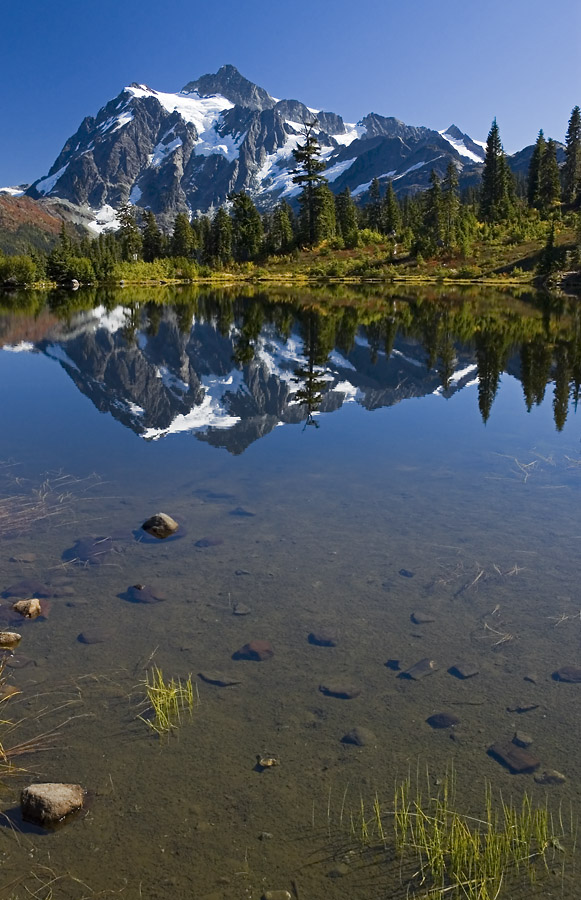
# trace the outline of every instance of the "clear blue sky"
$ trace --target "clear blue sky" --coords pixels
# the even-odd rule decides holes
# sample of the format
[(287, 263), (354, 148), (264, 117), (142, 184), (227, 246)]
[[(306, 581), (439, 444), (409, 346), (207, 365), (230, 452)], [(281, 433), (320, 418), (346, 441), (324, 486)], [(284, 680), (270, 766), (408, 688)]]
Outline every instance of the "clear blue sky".
[(167, 92), (180, 89), (186, 82), (229, 62), (276, 97), (300, 99), (310, 106), (338, 112), (348, 121), (356, 121), (371, 111), (442, 130), (453, 122), (473, 137), (484, 140), (495, 115), (508, 153), (533, 142), (539, 129), (562, 141), (573, 105), (581, 103), (581, 0), (438, 0), (297, 0), (283, 3), (270, 0), (70, 0), (12, 0), (3, 4), (0, 37), (0, 186), (32, 180), (46, 173), (63, 145), (86, 115), (92, 115), (133, 80)]

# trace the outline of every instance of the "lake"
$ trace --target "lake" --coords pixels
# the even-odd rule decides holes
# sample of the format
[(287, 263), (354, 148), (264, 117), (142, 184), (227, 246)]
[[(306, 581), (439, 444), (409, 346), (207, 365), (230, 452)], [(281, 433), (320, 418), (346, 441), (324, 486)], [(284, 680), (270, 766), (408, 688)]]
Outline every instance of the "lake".
[[(258, 899), (267, 891), (286, 891), (298, 900), (406, 897), (406, 874), (389, 841), (395, 785), (411, 773), (433, 792), (453, 770), (458, 810), (482, 817), (486, 783), (519, 803), (524, 791), (553, 812), (559, 844), (534, 889), (518, 875), (504, 896), (577, 897), (571, 821), (581, 808), (581, 685), (558, 679), (557, 670), (580, 664), (581, 602), (578, 593), (580, 438), (576, 406), (581, 380), (581, 308), (575, 299), (523, 293), (338, 286), (320, 287), (162, 288), (7, 294), (0, 297), (0, 576), (2, 626), (23, 635), (3, 674), (21, 693), (3, 703), (3, 718), (21, 725), (0, 735), (5, 749), (33, 739), (39, 749), (13, 758), (27, 773), (4, 778), (0, 897)], [(32, 781), (78, 782), (88, 791), (86, 812), (50, 833), (20, 821), (19, 790)], [(166, 738), (152, 730), (144, 683), (156, 665), (168, 680), (193, 678), (194, 704)], [(509, 746), (515, 732), (529, 745), (536, 771), (514, 775), (488, 748)], [(167, 541), (148, 537), (139, 526), (158, 511), (173, 516), (181, 528)], [(386, 843), (361, 834), (361, 807), (371, 816), (376, 795), (385, 813)], [(43, 616), (28, 622), (11, 611), (14, 596), (44, 594)], [(266, 642), (266, 660), (244, 659), (251, 641)], [(433, 729), (426, 719), (447, 712), (457, 724)], [(565, 775), (564, 784), (540, 783), (553, 770)], [(421, 661), (420, 678), (405, 674)]]

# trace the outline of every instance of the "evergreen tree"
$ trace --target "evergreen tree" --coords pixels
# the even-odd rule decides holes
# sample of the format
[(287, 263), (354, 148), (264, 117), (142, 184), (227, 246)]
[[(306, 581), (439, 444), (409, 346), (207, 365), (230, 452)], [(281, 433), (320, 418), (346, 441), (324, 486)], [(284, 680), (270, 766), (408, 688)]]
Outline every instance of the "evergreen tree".
[(441, 210), (441, 230), (444, 247), (448, 252), (456, 245), (457, 241), (458, 223), (460, 202), (458, 195), (458, 186), (459, 182), (457, 169), (453, 161), (450, 161), (447, 168), (445, 177), (442, 185)]
[(268, 238), (268, 243), (269, 251), (276, 254), (284, 254), (289, 253), (294, 244), (294, 236), (292, 222), (292, 211), (287, 203), (283, 202), (274, 210), (271, 220)]
[(228, 196), (232, 203), (232, 242), (235, 259), (239, 261), (248, 261), (257, 257), (260, 252), (264, 235), (262, 221), (260, 216), (252, 200), (244, 191)]
[(423, 237), (421, 249), (423, 254), (433, 255), (441, 244), (442, 238), (442, 192), (440, 179), (436, 172), (432, 170), (430, 176), (430, 188), (424, 193), (424, 201), (425, 205), (423, 223)]
[(374, 177), (371, 182), (369, 190), (369, 203), (366, 211), (367, 215), (367, 224), (369, 228), (377, 232), (383, 232), (383, 221), (380, 188), (380, 184), (378, 178)]
[[(335, 236), (336, 232), (335, 198), (326, 181), (314, 188), (313, 197), (313, 207), (315, 215), (314, 224), (314, 232), (315, 244), (318, 244), (325, 240), (330, 240)], [(309, 227), (309, 238), (311, 232)], [(306, 233), (306, 226), (303, 232)]]
[(354, 202), (351, 197), (350, 189), (347, 186), (344, 191), (337, 195), (335, 199), (336, 226), (338, 232), (343, 239), (346, 247), (351, 249), (357, 246), (358, 242), (358, 229), (357, 210)]
[(175, 218), (174, 223), (170, 246), (170, 252), (173, 257), (190, 258), (196, 246), (196, 234), (190, 223), (189, 219), (186, 213), (178, 213)]
[(570, 204), (578, 200), (581, 189), (581, 111), (578, 105), (573, 108), (569, 122), (566, 137), (565, 163), (563, 173), (563, 201)]
[(151, 210), (146, 210), (143, 214), (142, 247), (143, 253), (143, 259), (147, 262), (152, 262), (161, 256), (162, 240), (162, 235), (154, 214)]
[(396, 237), (401, 228), (402, 222), (402, 216), (400, 208), (393, 186), (393, 181), (389, 179), (383, 200), (382, 207), (382, 229), (385, 234)]
[(561, 191), (560, 174), (557, 159), (555, 142), (550, 138), (546, 146), (546, 151), (541, 161), (540, 172), (540, 196), (541, 208), (544, 213), (549, 213), (557, 207), (560, 201)]
[(546, 143), (542, 128), (539, 133), (534, 147), (529, 166), (527, 195), (528, 205), (532, 208), (541, 209), (541, 167), (546, 151)]
[(212, 222), (209, 239), (210, 251), (210, 257), (223, 264), (230, 262), (232, 258), (232, 222), (230, 217), (224, 209), (220, 208), (216, 214)]
[(141, 256), (142, 242), (142, 237), (136, 221), (134, 209), (131, 203), (127, 201), (120, 208), (117, 215), (120, 226), (118, 232), (118, 236), (120, 241), (122, 258), (127, 261), (132, 261), (137, 259)]
[(298, 168), (293, 170), (293, 183), (301, 187), (302, 191), (299, 200), (301, 208), (301, 219), (303, 224), (302, 237), (309, 246), (314, 246), (317, 240), (318, 223), (317, 218), (321, 208), (320, 198), (318, 189), (327, 184), (325, 177), (321, 174), (326, 168), (326, 163), (320, 159), (320, 145), (313, 131), (318, 123), (316, 119), (310, 122), (304, 122), (302, 132), (304, 143), (298, 144), (292, 153)]
[(500, 138), (498, 126), (495, 117), (488, 135), (482, 180), (480, 210), (483, 221), (495, 223), (505, 220), (509, 217), (511, 209), (512, 178), (506, 160)]

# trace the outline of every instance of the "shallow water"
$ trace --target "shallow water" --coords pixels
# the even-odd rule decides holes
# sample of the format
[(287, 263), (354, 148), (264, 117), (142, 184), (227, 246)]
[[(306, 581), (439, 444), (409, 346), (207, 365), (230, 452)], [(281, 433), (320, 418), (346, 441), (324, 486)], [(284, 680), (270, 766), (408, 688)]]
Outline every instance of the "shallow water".
[[(42, 300), (6, 299), (0, 317), (0, 461), (0, 586), (33, 577), (55, 588), (48, 618), (21, 625), (20, 654), (33, 661), (9, 675), (23, 693), (6, 705), (6, 716), (26, 719), (7, 746), (62, 725), (54, 749), (17, 759), (37, 780), (81, 782), (89, 791), (88, 813), (51, 834), (0, 829), (2, 869), (3, 896), (24, 897), (34, 890), (72, 899), (110, 890), (128, 898), (259, 898), (266, 889), (283, 889), (304, 898), (405, 896), (397, 866), (378, 848), (362, 855), (348, 827), (349, 813), (378, 794), (388, 810), (395, 780), (427, 765), (433, 782), (454, 765), (458, 806), (478, 816), (486, 779), (507, 795), (531, 791), (539, 801), (580, 809), (579, 687), (550, 677), (559, 666), (578, 663), (581, 620), (578, 592), (580, 445), (574, 405), (579, 339), (577, 305), (540, 298), (511, 299), (505, 296), (381, 297), (377, 292), (336, 298), (333, 314), (324, 308), (325, 295), (182, 293), (173, 296), (153, 291), (63, 298), (41, 310)], [(143, 678), (154, 662), (169, 676), (195, 676), (200, 704), (170, 739), (161, 743), (142, 721)], [(543, 767), (564, 772), (566, 784), (541, 788), (530, 775), (512, 775), (485, 752), (492, 743), (511, 738), (516, 728), (530, 733)], [(62, 556), (79, 538), (122, 534), (100, 565), (72, 563)], [(576, 898), (574, 860), (558, 861), (536, 890), (538, 896)], [(133, 538), (143, 520), (162, 509), (186, 530), (179, 540), (148, 542)], [(233, 653), (252, 638), (271, 641), (275, 656), (263, 662), (233, 661)], [(136, 582), (156, 586), (167, 602), (134, 604), (118, 596)], [(418, 682), (404, 679), (385, 662), (398, 659), (401, 672), (427, 656), (438, 670)], [(2, 808), (20, 828), (15, 809), (24, 779), (7, 778)], [(242, 684), (223, 688), (204, 683), (196, 673), (214, 670), (234, 674)], [(325, 696), (318, 685), (338, 682), (362, 689), (352, 701)], [(432, 731), (426, 717), (446, 710), (461, 719), (453, 730)], [(376, 739), (362, 748), (340, 740), (354, 726), (370, 728)], [(337, 631), (337, 647), (314, 646), (307, 635), (321, 626)], [(447, 671), (461, 659), (476, 663), (479, 674), (462, 682)], [(98, 627), (106, 631), (104, 643), (82, 644), (77, 635)], [(280, 766), (256, 772), (256, 756), (267, 752), (279, 758)], [(430, 614), (435, 621), (417, 626), (410, 618), (414, 610)], [(327, 874), (346, 859), (348, 871), (337, 879)], [(37, 555), (33, 563), (9, 561), (25, 551)], [(232, 614), (237, 602), (251, 608), (245, 617)], [(528, 884), (508, 896), (532, 896)]]

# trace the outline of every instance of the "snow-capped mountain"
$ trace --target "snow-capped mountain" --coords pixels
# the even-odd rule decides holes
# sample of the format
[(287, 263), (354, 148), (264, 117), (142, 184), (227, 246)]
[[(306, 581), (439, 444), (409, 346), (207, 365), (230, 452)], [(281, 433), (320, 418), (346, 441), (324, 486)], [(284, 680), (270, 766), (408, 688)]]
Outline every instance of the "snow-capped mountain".
[(110, 228), (116, 209), (126, 200), (153, 211), (167, 227), (178, 212), (205, 212), (226, 202), (229, 192), (247, 190), (260, 208), (268, 208), (281, 197), (292, 201), (299, 191), (292, 181), (293, 150), (301, 139), (302, 124), (316, 117), (318, 137), (327, 167), (325, 174), (333, 191), (339, 192), (348, 186), (355, 196), (365, 195), (373, 178), (392, 179), (398, 193), (412, 192), (427, 187), (432, 168), (442, 176), (451, 158), (460, 172), (473, 173), (484, 157), (483, 145), (453, 126), (442, 132), (407, 125), (397, 119), (370, 113), (358, 123), (347, 123), (336, 113), (313, 109), (296, 100), (279, 100), (246, 79), (232, 66), (223, 66), (218, 72), (188, 83), (178, 93), (164, 93), (143, 85), (132, 84), (102, 108), (95, 117), (87, 117), (65, 145), (47, 175), (34, 182), (27, 192), (33, 198), (60, 198), (95, 211), (94, 230)]

